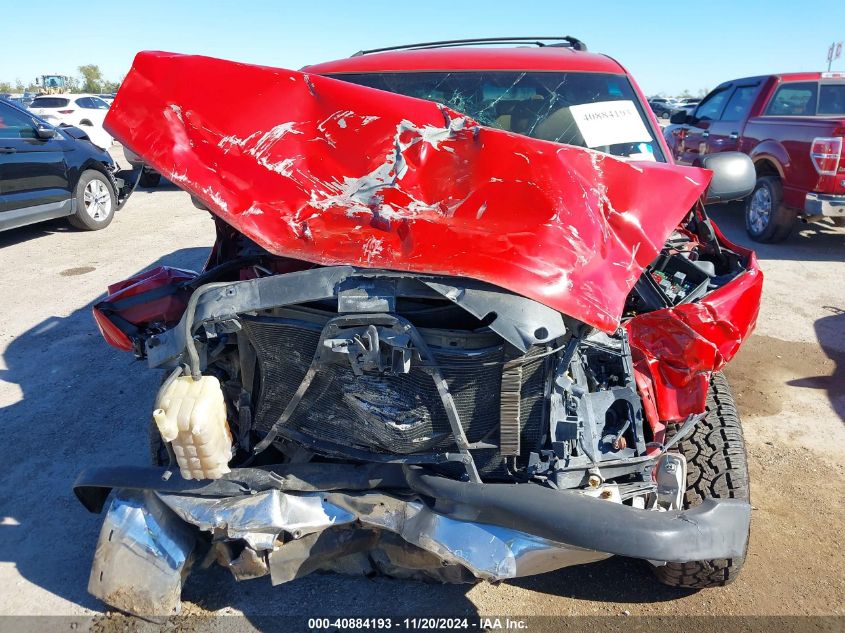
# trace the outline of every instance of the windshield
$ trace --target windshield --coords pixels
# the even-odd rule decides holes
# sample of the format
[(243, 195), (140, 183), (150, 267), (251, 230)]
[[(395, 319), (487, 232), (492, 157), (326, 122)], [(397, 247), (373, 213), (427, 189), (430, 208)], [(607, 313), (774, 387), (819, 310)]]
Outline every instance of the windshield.
[(436, 101), (473, 118), (483, 125), (513, 132), (540, 139), (589, 148), (632, 159), (665, 161), (659, 145), (654, 138), (640, 103), (627, 78), (623, 75), (577, 72), (563, 72), (464, 71), (460, 72), (396, 72), (329, 75), (333, 78), (404, 95)]

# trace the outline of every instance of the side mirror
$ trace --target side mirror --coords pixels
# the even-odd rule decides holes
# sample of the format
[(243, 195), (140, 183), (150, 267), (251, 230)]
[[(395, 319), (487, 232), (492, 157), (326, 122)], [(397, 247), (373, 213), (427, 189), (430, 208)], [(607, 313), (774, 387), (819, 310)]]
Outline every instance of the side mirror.
[(692, 117), (686, 113), (683, 109), (672, 114), (670, 118), (670, 123), (675, 124), (686, 124)]
[(44, 140), (50, 139), (55, 137), (56, 131), (53, 127), (40, 123), (36, 125), (35, 131), (37, 138)]
[(742, 199), (751, 194), (756, 184), (756, 171), (752, 160), (746, 155), (740, 152), (722, 152), (705, 156), (701, 162), (701, 166), (712, 171), (713, 176), (706, 195), (706, 203), (727, 202)]

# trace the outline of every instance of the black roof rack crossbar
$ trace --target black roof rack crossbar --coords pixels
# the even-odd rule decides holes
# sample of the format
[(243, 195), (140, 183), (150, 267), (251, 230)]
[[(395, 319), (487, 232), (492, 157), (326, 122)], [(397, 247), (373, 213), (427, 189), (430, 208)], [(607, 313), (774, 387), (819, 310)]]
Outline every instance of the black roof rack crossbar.
[(402, 50), (412, 50), (454, 47), (472, 45), (503, 44), (531, 44), (539, 47), (550, 46), (565, 46), (577, 51), (587, 51), (587, 46), (582, 41), (570, 36), (538, 37), (509, 37), (475, 38), (426, 42), (358, 51), (352, 57), (375, 53)]

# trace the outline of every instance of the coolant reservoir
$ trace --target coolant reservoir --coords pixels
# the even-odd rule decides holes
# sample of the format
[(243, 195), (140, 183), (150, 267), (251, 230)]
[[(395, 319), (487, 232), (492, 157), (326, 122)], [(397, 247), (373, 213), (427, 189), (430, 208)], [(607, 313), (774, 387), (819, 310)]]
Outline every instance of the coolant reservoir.
[(202, 376), (198, 381), (189, 376), (180, 376), (163, 384), (157, 398), (157, 407), (152, 414), (163, 440), (171, 442), (183, 479), (216, 479), (229, 472), (228, 462), (231, 458), (232, 438), (226, 419), (226, 408), (223, 394), (218, 378), (211, 376)]

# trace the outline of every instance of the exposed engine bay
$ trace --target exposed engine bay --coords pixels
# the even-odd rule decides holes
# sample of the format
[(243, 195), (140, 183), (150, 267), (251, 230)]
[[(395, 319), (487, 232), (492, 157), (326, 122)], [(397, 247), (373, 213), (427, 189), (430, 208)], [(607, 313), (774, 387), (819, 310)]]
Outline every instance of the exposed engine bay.
[[(319, 570), (454, 582), (517, 577), (596, 560), (615, 552), (642, 557), (667, 551), (668, 539), (646, 546), (621, 523), (597, 547), (593, 528), (576, 520), (582, 510), (554, 498), (531, 500), (530, 492), (576, 491), (580, 496), (665, 515), (683, 510), (687, 465), (683, 455), (671, 450), (705, 414), (691, 411), (674, 431), (650, 415), (639, 390), (628, 328), (607, 334), (523, 297), (473, 280), (344, 267), (320, 267), (274, 256), (218, 220), (218, 241), (206, 270), (199, 275), (163, 268), (127, 281), (94, 310), (101, 325), (123, 323), (136, 355), (170, 372), (157, 397), (154, 418), (164, 441), (156, 453), (159, 464), (183, 476), (131, 485), (82, 476), (76, 491), (91, 510), (101, 508), (110, 487), (119, 487), (102, 532), (138, 539), (138, 524), (159, 526), (146, 535), (152, 550), (183, 543), (170, 558), (187, 560), (194, 539), (173, 516), (214, 536), (207, 543), (206, 563), (216, 559), (241, 580), (270, 574), (274, 585)], [(745, 257), (685, 230), (674, 233), (653, 266), (647, 267), (628, 299), (624, 324), (640, 314), (692, 302), (744, 272)], [(169, 572), (133, 587), (132, 604), (116, 596), (126, 586), (112, 570), (127, 563), (125, 551), (101, 542), (102, 551), (92, 573), (91, 591), (121, 608), (143, 613), (178, 607), (179, 584)], [(708, 529), (725, 552), (724, 542), (742, 538), (742, 510), (723, 503), (704, 511), (726, 513), (712, 528), (688, 513), (684, 526), (696, 531), (698, 544), (708, 542)], [(697, 556), (687, 533), (677, 533), (672, 557)], [(438, 490), (451, 481), (496, 488), (495, 493)], [(516, 499), (502, 493), (501, 483), (520, 484)], [(708, 227), (705, 216), (692, 214), (689, 228)], [(555, 535), (568, 522), (566, 543)]]
[[(274, 256), (220, 222), (217, 258), (199, 278), (186, 276), (171, 290), (173, 297), (195, 296), (183, 318), (194, 334), (188, 340), (183, 323), (143, 322), (132, 338), (136, 353), (158, 367), (178, 366), (173, 340), (189, 347), (190, 373), (216, 376), (225, 396), (227, 417), (233, 437), (234, 464), (332, 460), (424, 464), (443, 474), (469, 481), (535, 482), (561, 489), (617, 484), (622, 499), (643, 508), (656, 504), (656, 484), (651, 475), (656, 457), (666, 451), (665, 427), (650, 422), (638, 394), (629, 332), (622, 326), (610, 335), (517, 295), (474, 280), (344, 267), (319, 267)], [(717, 253), (689, 231), (674, 233), (653, 265), (647, 267), (628, 299), (627, 316), (694, 302), (744, 272), (742, 256), (722, 247)], [(106, 318), (120, 316), (121, 298), (97, 307)]]
[[(702, 200), (710, 175), (704, 170), (627, 160), (483, 127), (437, 104), (289, 71), (273, 72), (268, 89), (290, 109), (288, 121), (247, 136), (212, 106), (164, 99), (148, 85), (164, 86), (181, 96), (177, 77), (193, 57), (140, 54), (110, 114), (113, 132), (213, 214), (218, 236), (202, 272), (160, 267), (113, 285), (93, 313), (105, 340), (165, 374), (152, 411), (153, 468), (95, 468), (81, 474), (74, 490), (87, 509), (99, 513), (113, 490), (88, 590), (111, 604), (135, 613), (178, 611), (181, 580), (193, 558), (224, 564), (239, 580), (269, 575), (276, 585), (320, 569), (454, 582), (513, 578), (623, 554), (662, 566), (744, 557), (751, 506), (741, 494), (686, 503), (689, 463), (680, 445), (713, 416), (708, 399), (720, 385), (715, 376), (754, 328), (762, 281), (753, 253), (729, 243), (707, 217)], [(369, 115), (336, 109), (347, 103), (366, 108)], [(197, 58), (211, 70), (229, 63)], [(269, 72), (239, 65), (237, 72)]]

